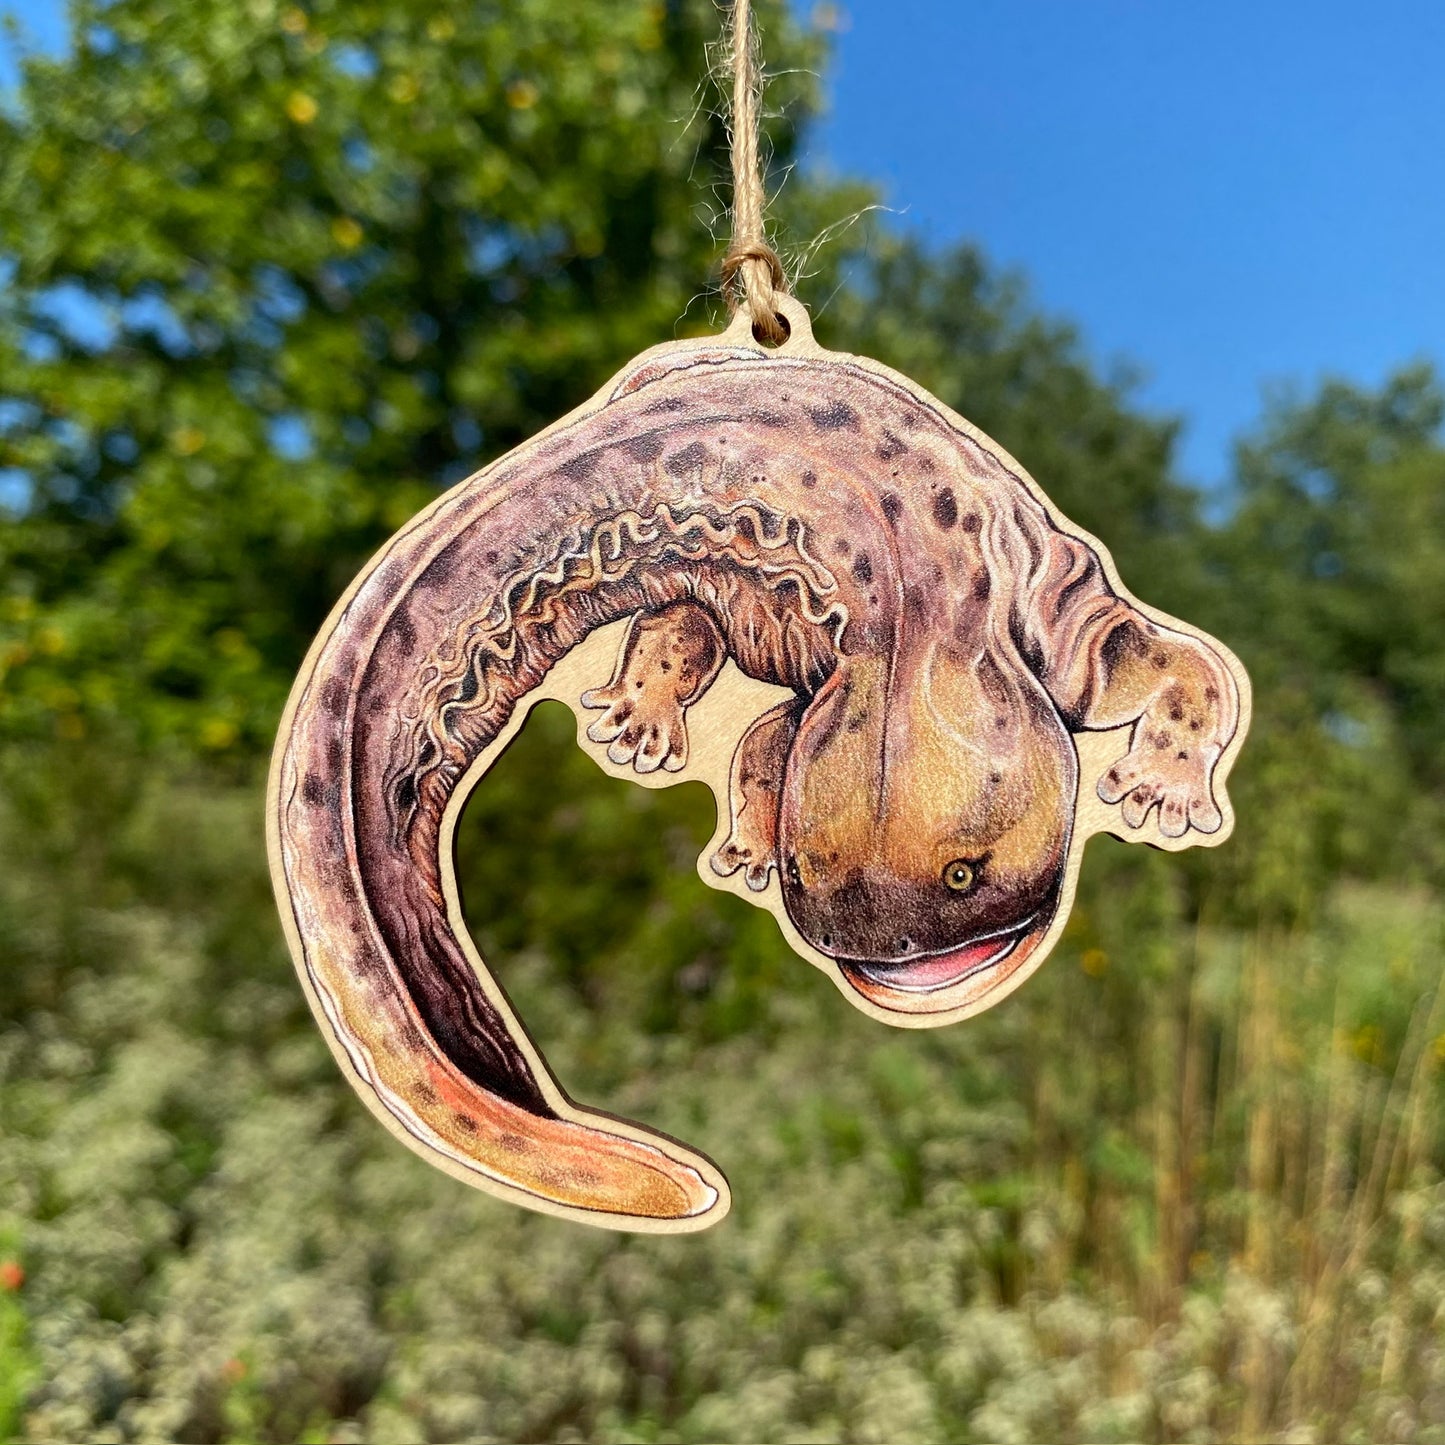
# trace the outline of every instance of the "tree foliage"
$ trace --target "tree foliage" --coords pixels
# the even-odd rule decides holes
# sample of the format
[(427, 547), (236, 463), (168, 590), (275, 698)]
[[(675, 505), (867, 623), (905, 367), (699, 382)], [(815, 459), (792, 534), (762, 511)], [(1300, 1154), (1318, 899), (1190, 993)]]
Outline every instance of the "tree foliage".
[[(724, 137), (700, 63), (719, 21), (710, 1), (402, 5), (397, 3), (85, 2), (74, 8), (74, 53), (62, 60), (30, 59), (21, 109), (0, 132), (0, 252), (8, 258), (0, 342), (6, 401), (0, 417), (0, 460), (24, 501), (3, 539), (11, 661), (26, 660), (7, 693), (8, 722), (80, 734), (89, 715), (124, 719), (216, 751), (263, 744), (305, 641), (366, 555), (430, 496), (571, 408), (629, 356), (660, 339), (706, 326), (717, 245), (706, 223)], [(763, 12), (781, 69), (774, 98), (797, 119), (807, 114), (818, 47), (776, 6)], [(776, 165), (789, 162), (793, 123), (772, 127)], [(798, 208), (847, 203), (813, 186)]]

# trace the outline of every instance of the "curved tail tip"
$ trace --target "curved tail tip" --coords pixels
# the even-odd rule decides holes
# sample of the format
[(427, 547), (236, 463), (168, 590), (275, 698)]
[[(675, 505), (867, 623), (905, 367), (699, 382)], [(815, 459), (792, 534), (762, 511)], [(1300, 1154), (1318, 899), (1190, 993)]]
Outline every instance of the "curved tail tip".
[(541, 1118), (515, 1110), (510, 1126), (480, 1139), (473, 1135), (468, 1152), (490, 1177), (547, 1204), (583, 1217), (608, 1215), (621, 1226), (703, 1228), (725, 1215), (730, 1201), (725, 1183), (711, 1166), (672, 1141), (658, 1137), (656, 1143), (606, 1127), (599, 1116)]
[(721, 1215), (726, 1195), (695, 1166), (660, 1149), (623, 1136), (611, 1135), (593, 1147), (588, 1165), (569, 1180), (565, 1202), (589, 1211), (611, 1214), (644, 1222), (698, 1222)]

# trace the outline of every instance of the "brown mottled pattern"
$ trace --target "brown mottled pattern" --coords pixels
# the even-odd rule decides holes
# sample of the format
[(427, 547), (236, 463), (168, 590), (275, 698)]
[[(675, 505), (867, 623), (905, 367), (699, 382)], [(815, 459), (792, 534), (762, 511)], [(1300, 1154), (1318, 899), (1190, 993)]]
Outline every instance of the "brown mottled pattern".
[[(1208, 773), (1236, 727), (1234, 682), (1210, 648), (1149, 621), (1114, 593), (1093, 550), (1059, 528), (1036, 496), (983, 443), (886, 378), (844, 362), (766, 356), (738, 348), (645, 359), (602, 408), (477, 474), (397, 535), (369, 567), (298, 680), (289, 727), (278, 751), (276, 829), (286, 897), (313, 992), (357, 1073), (413, 1138), (484, 1180), (566, 1212), (681, 1220), (711, 1209), (717, 1191), (689, 1150), (571, 1108), (535, 1064), (497, 990), (478, 978), (446, 916), (437, 843), (444, 809), (467, 768), (565, 652), (599, 625), (688, 603), (704, 608), (743, 672), (794, 689), (804, 705), (767, 724), (778, 779), (753, 807), (771, 809), (749, 882), (776, 867), (791, 920), (873, 1002), (923, 1009), (907, 970), (1016, 930), (1015, 968), (1053, 919), (1079, 782), (1070, 731), (1150, 718), (1168, 692), (1170, 740), (1191, 732), (1194, 766), (1132, 775), (1133, 751), (1112, 776), (1139, 822), (1157, 804), (1161, 830), (1218, 827)], [(943, 891), (940, 871), (965, 858), (969, 890)], [(939, 1008), (962, 997), (948, 979)]]

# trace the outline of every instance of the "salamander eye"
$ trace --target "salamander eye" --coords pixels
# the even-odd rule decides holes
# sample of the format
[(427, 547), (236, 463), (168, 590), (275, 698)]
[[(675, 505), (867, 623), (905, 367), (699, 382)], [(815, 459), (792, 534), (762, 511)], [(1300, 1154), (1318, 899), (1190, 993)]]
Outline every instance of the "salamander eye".
[(973, 884), (976, 877), (976, 869), (972, 863), (961, 859), (948, 863), (943, 871), (942, 880), (945, 886), (954, 892), (966, 892)]

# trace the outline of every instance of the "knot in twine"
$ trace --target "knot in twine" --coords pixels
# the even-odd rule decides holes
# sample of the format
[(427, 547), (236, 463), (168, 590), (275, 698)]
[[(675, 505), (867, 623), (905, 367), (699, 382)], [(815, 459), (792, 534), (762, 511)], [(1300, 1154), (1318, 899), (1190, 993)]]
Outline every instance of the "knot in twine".
[(789, 327), (777, 308), (778, 297), (789, 294), (784, 270), (778, 255), (766, 240), (763, 222), (765, 198), (759, 163), (758, 112), (762, 83), (756, 55), (756, 40), (751, 19), (751, 0), (733, 0), (731, 59), (733, 78), (731, 153), (733, 177), (733, 236), (721, 267), (722, 284), (732, 313), (746, 303), (757, 339), (778, 346), (789, 337)]

